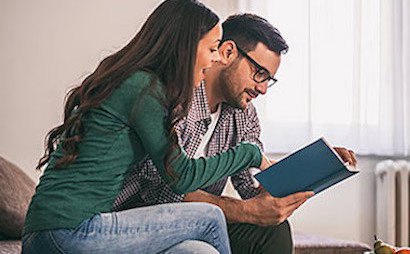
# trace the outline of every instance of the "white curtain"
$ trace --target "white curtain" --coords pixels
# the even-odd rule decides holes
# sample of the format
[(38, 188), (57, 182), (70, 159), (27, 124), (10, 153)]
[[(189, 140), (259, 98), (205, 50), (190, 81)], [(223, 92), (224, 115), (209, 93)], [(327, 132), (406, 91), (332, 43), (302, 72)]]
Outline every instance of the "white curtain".
[(276, 76), (279, 81), (267, 94), (255, 101), (262, 124), (262, 138), (267, 152), (288, 152), (320, 136), (325, 136), (331, 144), (352, 148), (357, 154), (368, 154), (410, 156), (410, 0), (238, 0), (239, 11), (259, 14), (267, 19), (280, 30), (290, 47), (289, 52), (283, 56), (281, 66)]

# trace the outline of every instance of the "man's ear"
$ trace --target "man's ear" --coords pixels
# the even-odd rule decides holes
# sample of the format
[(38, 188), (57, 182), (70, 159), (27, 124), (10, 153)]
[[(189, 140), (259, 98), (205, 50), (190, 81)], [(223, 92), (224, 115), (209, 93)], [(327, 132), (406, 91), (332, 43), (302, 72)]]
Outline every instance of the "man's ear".
[(231, 40), (226, 40), (228, 41), (224, 41), (220, 47), (219, 46), (220, 61), (219, 61), (221, 64), (228, 65), (235, 59), (236, 59), (238, 53), (235, 42)]

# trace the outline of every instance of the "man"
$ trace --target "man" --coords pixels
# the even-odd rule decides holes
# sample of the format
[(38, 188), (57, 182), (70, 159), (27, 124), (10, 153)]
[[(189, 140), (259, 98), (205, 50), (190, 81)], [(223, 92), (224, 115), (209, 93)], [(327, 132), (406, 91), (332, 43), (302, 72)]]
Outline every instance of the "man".
[[(177, 130), (181, 144), (188, 156), (195, 158), (203, 156), (207, 157), (227, 150), (240, 142), (254, 142), (262, 149), (259, 121), (254, 107), (250, 101), (260, 94), (265, 94), (268, 88), (276, 82), (274, 76), (280, 64), (281, 55), (287, 51), (288, 47), (278, 30), (262, 18), (249, 14), (230, 16), (223, 24), (223, 37), (219, 48), (220, 60), (213, 67), (206, 71), (204, 83), (195, 93), (188, 116), (178, 124)], [(308, 193), (298, 193), (282, 198), (275, 198), (256, 186), (250, 169), (246, 169), (229, 180), (243, 200), (220, 196), (228, 183), (228, 178), (223, 179), (211, 186), (185, 195), (178, 195), (172, 192), (161, 178), (151, 160), (147, 159), (135, 167), (126, 181), (123, 190), (114, 203), (114, 210), (123, 210), (133, 207), (172, 202), (192, 201), (207, 202), (218, 205), (223, 211), (228, 221), (228, 231), (233, 253), (292, 253), (293, 246), (290, 228), (286, 219), (312, 195)], [(345, 160), (354, 160), (354, 154), (344, 149), (337, 149)]]

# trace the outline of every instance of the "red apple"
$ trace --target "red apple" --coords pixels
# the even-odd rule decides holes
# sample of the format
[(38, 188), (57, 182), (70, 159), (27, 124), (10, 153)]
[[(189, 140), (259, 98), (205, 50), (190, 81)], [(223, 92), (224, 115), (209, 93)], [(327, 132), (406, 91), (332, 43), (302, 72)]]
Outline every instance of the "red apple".
[(394, 252), (394, 254), (410, 254), (410, 248), (402, 248)]

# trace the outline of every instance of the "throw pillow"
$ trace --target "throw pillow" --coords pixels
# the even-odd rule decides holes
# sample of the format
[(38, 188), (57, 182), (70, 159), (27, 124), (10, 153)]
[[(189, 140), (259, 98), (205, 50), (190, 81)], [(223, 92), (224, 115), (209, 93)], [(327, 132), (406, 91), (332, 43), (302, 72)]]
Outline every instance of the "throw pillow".
[(15, 238), (20, 238), (22, 233), (26, 213), (30, 202), (35, 190), (35, 182), (29, 177), (18, 167), (0, 156), (0, 215), (0, 231), (8, 237)]

